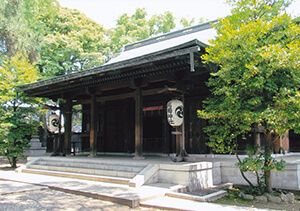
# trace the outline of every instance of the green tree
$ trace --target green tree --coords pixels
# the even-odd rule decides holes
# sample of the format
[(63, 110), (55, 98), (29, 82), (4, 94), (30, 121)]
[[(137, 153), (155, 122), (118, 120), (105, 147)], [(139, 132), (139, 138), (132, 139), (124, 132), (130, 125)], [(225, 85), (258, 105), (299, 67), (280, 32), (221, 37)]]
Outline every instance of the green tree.
[(192, 26), (192, 25), (204, 23), (210, 20), (206, 19), (208, 18), (204, 18), (202, 17), (198, 19), (192, 18), (193, 19), (182, 18), (180, 19), (180, 23), (184, 28)]
[(289, 129), (300, 130), (300, 94), (299, 90), (300, 80), (300, 65), (299, 61), (300, 49), (300, 26), (283, 11), (291, 1), (281, 0), (277, 1), (269, 0), (233, 0), (229, 3), (233, 6), (232, 15), (219, 21), (216, 26), (217, 36), (215, 40), (211, 41), (211, 47), (207, 47), (207, 54), (202, 57), (208, 63), (218, 64), (218, 70), (211, 73), (208, 85), (212, 93), (211, 97), (204, 102), (204, 109), (198, 112), (201, 117), (209, 120), (209, 126), (205, 129), (210, 139), (208, 145), (219, 153), (233, 152), (237, 139), (243, 135), (251, 133), (252, 129), (258, 126), (264, 128), (265, 147), (263, 171), (267, 191), (272, 191), (270, 171), (276, 168), (276, 162), (271, 156), (273, 143), (275, 139)]
[(19, 158), (23, 156), (24, 151), (28, 145), (28, 140), (36, 128), (39, 120), (35, 120), (35, 116), (37, 107), (35, 106), (34, 99), (30, 99), (21, 93), (17, 93), (17, 87), (24, 84), (33, 82), (38, 78), (36, 69), (23, 54), (19, 54), (7, 59), (4, 59), (2, 64), (0, 66), (0, 115), (0, 132), (5, 132), (0, 134), (0, 154), (7, 157), (12, 167), (16, 168), (16, 165)]
[(133, 15), (123, 14), (117, 21), (117, 26), (110, 31), (111, 43), (110, 45), (113, 52), (118, 52), (125, 44), (132, 43), (139, 40), (145, 39), (157, 34), (164, 33), (168, 32), (175, 28), (176, 24), (175, 23), (175, 18), (172, 13), (166, 12), (160, 15), (154, 15), (149, 18), (145, 9), (138, 8)]
[(40, 18), (44, 25), (44, 31), (40, 54), (40, 58), (38, 64), (37, 64), (43, 77), (49, 77), (66, 74), (78, 71), (89, 69), (98, 66), (104, 62), (105, 56), (108, 52), (107, 39), (104, 28), (100, 25), (91, 20), (81, 13), (79, 11), (65, 8), (59, 8), (59, 11), (53, 19), (46, 15)]
[(47, 0), (43, 1), (37, 0), (26, 0), (14, 1), (4, 0), (0, 2), (0, 93), (0, 154), (6, 156), (13, 167), (16, 167), (17, 160), (22, 156), (27, 144), (27, 140), (33, 132), (33, 128), (37, 123), (34, 119), (37, 109), (34, 103), (34, 99), (29, 99), (21, 93), (17, 93), (17, 86), (37, 80), (37, 74), (34, 62), (38, 60), (41, 40), (41, 36), (43, 33), (43, 24), (40, 19), (42, 14), (51, 18), (57, 9), (57, 2), (54, 0)]
[(41, 40), (42, 24), (39, 20), (41, 14), (51, 17), (51, 15), (55, 13), (57, 6), (56, 0), (47, 0), (43, 1), (37, 0), (22, 0), (18, 1), (2, 0), (0, 3), (0, 57), (7, 56), (11, 57), (20, 52), (23, 52), (30, 60), (32, 62), (37, 60), (38, 54), (39, 45)]

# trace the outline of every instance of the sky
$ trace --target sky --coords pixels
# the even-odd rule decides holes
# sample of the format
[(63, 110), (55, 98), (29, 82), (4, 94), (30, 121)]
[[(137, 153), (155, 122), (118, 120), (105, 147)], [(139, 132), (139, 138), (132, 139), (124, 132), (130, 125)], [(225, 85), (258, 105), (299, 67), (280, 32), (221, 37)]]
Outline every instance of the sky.
[[(117, 18), (125, 13), (132, 14), (138, 8), (145, 8), (147, 12), (150, 16), (156, 14), (160, 14), (164, 12), (169, 11), (173, 13), (175, 17), (179, 19), (183, 17), (190, 19), (195, 18), (197, 19), (203, 17), (209, 20), (214, 20), (218, 18), (223, 17), (230, 14), (230, 7), (226, 4), (224, 0), (58, 0), (61, 6), (80, 10), (80, 11), (93, 20), (107, 28), (111, 28), (115, 26)], [(293, 4), (288, 8), (288, 12), (294, 16), (300, 16), (300, 0), (295, 0)]]

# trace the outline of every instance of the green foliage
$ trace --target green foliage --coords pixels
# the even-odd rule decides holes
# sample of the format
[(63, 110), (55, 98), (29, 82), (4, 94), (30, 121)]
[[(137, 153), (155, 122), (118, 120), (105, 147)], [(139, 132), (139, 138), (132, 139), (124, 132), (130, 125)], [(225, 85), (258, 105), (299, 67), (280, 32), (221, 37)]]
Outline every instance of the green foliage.
[(33, 111), (29, 108), (19, 108), (15, 111), (10, 111), (12, 110), (6, 107), (6, 116), (3, 118), (1, 118), (1, 122), (5, 122), (9, 124), (5, 129), (7, 130), (6, 136), (0, 140), (0, 154), (7, 157), (12, 167), (16, 167), (16, 163), (18, 159), (24, 157), (24, 152), (28, 147), (28, 141), (32, 133), (36, 130), (38, 122), (32, 119), (31, 115)]
[(237, 164), (240, 169), (244, 172), (259, 172), (262, 168), (263, 170), (264, 162), (264, 158), (262, 153), (260, 152), (262, 151), (257, 152), (257, 149), (254, 147), (248, 146), (246, 150), (247, 154), (248, 157), (244, 158), (241, 162)]
[(180, 23), (184, 28), (192, 26), (192, 25), (204, 23), (210, 20), (206, 19), (208, 18), (204, 18), (202, 17), (198, 19), (192, 18), (193, 19), (182, 18), (180, 19)]
[(206, 130), (210, 136), (212, 142), (231, 141), (238, 137), (239, 135), (249, 133), (254, 125), (260, 124), (265, 128), (267, 132), (273, 132), (280, 135), (289, 129), (299, 129), (300, 92), (297, 88), (300, 84), (299, 59), (300, 47), (300, 37), (299, 39), (300, 26), (291, 20), (289, 16), (285, 14), (274, 17), (269, 22), (262, 19), (253, 20), (239, 26), (238, 28), (231, 24), (233, 20), (226, 18), (220, 21), (218, 28), (218, 36), (216, 40), (212, 41), (212, 46), (207, 49), (208, 54), (203, 57), (207, 62), (211, 62), (219, 65), (219, 70), (212, 73), (208, 85), (212, 92), (212, 97), (205, 102), (205, 109), (199, 112), (200, 116), (209, 120), (210, 125)]
[[(238, 162), (237, 165), (242, 172), (247, 172), (254, 173), (256, 177), (257, 185), (255, 186), (250, 186), (247, 190), (246, 192), (252, 194), (257, 195), (261, 195), (266, 191), (266, 187), (265, 178), (264, 172), (273, 170), (280, 171), (284, 169), (285, 165), (285, 161), (281, 159), (279, 161), (274, 158), (270, 155), (265, 156), (267, 155), (260, 148), (251, 146), (248, 146), (246, 150), (248, 156)], [(268, 160), (268, 165), (265, 164), (266, 160)]]
[(40, 14), (51, 16), (55, 11), (56, 0), (46, 0), (42, 1), (38, 0), (26, 0), (16, 1), (6, 0), (2, 0), (0, 3), (0, 57), (5, 56), (13, 56), (16, 54), (21, 52), (26, 54), (31, 61), (35, 61), (37, 59), (39, 46), (41, 40), (40, 37), (42, 28), (40, 22), (38, 21)]
[(106, 41), (105, 29), (101, 26), (88, 18), (78, 11), (65, 8), (59, 8), (58, 12), (52, 19), (47, 15), (41, 17), (41, 20), (44, 25), (44, 29), (43, 40), (41, 45), (40, 58), (38, 65), (40, 71), (44, 77), (50, 77), (74, 72), (89, 69), (98, 66), (104, 62), (105, 56), (108, 52), (107, 39)]
[[(212, 72), (208, 83), (212, 96), (204, 102), (204, 109), (199, 112), (200, 117), (207, 119), (210, 123), (206, 130), (210, 138), (209, 145), (217, 152), (223, 152), (234, 151), (235, 141), (239, 136), (251, 133), (254, 127), (260, 125), (265, 129), (264, 134), (268, 143), (266, 147), (264, 157), (265, 161), (263, 170), (266, 175), (266, 181), (270, 181), (270, 170), (274, 168), (271, 156), (271, 144), (278, 136), (290, 129), (300, 131), (300, 92), (298, 88), (300, 84), (300, 65), (299, 61), (300, 49), (300, 25), (283, 12), (289, 1), (251, 0), (244, 0), (236, 1), (231, 1), (233, 6), (232, 15), (219, 21), (217, 25), (217, 38), (211, 42), (211, 47), (207, 47), (207, 54), (202, 57), (208, 63), (218, 64), (219, 70)], [(266, 182), (267, 187), (270, 192), (270, 183)]]
[(230, 5), (232, 9), (231, 11), (232, 15), (227, 19), (231, 19), (231, 23), (233, 27), (238, 27), (242, 24), (243, 24), (260, 19), (262, 19), (268, 21), (272, 20), (274, 16), (275, 17), (283, 13), (293, 0), (226, 0), (226, 2)]
[(148, 19), (145, 9), (138, 8), (133, 15), (124, 14), (117, 20), (117, 24), (116, 28), (112, 29), (110, 33), (111, 38), (111, 42), (110, 46), (113, 52), (118, 52), (125, 44), (132, 43), (139, 40), (145, 39), (157, 34), (164, 33), (171, 31), (175, 26), (175, 17), (170, 12), (166, 12), (160, 15), (154, 15)]
[(17, 92), (17, 86), (37, 80), (38, 76), (35, 68), (26, 57), (20, 54), (12, 57), (3, 59), (3, 61), (0, 67), (0, 134), (0, 154), (6, 156), (11, 163), (12, 167), (16, 167), (16, 163), (19, 158), (23, 156), (24, 151), (28, 145), (28, 140), (35, 131), (39, 123), (36, 119), (35, 115), (37, 111), (36, 103), (35, 99), (31, 99), (22, 94)]

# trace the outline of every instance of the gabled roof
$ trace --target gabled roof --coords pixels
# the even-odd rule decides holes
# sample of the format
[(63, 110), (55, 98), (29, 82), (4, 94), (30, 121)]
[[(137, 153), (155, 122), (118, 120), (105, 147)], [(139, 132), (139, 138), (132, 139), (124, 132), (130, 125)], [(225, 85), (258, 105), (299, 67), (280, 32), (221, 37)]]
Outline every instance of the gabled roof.
[(110, 64), (131, 59), (134, 58), (171, 48), (187, 43), (193, 40), (197, 40), (201, 47), (206, 47), (209, 45), (208, 41), (215, 38), (217, 32), (210, 26), (217, 21), (212, 21), (210, 22), (194, 26), (180, 30), (168, 33), (152, 38), (151, 38), (127, 45), (124, 47), (124, 51), (120, 53), (117, 57), (113, 58), (105, 64)]
[(58, 87), (71, 86), (77, 83), (79, 84), (83, 83), (88, 84), (90, 80), (97, 78), (103, 80), (108, 77), (108, 73), (114, 73), (112, 71), (142, 65), (151, 62), (187, 54), (191, 52), (195, 52), (200, 50), (200, 46), (204, 48), (208, 46), (208, 40), (213, 39), (216, 34), (215, 30), (211, 28), (211, 24), (215, 23), (216, 21), (198, 25), (180, 30), (161, 35), (156, 37), (144, 40), (125, 46), (123, 51), (116, 57), (101, 66), (92, 69), (69, 74), (56, 77), (21, 86), (20, 89), (30, 94), (34, 94), (37, 90), (44, 90), (44, 92), (51, 92), (51, 87), (60, 86)]

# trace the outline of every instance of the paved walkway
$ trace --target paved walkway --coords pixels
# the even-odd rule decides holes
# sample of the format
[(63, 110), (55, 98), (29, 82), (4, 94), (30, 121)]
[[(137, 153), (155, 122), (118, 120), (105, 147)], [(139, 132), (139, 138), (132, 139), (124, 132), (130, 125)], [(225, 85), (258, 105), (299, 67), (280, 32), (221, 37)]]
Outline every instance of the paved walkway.
[[(40, 202), (35, 198), (41, 195), (45, 195), (45, 200), (40, 203), (46, 203), (45, 208), (46, 210), (53, 206), (56, 210), (63, 209), (63, 207), (72, 205), (72, 210), (81, 210), (83, 205), (85, 206), (85, 199), (80, 197), (88, 196), (100, 199), (108, 200), (119, 203), (124, 204), (120, 199), (138, 199), (146, 206), (161, 208), (165, 205), (168, 205), (164, 207), (170, 209), (195, 210), (257, 210), (252, 208), (213, 204), (214, 203), (194, 202), (185, 200), (175, 199), (167, 197), (162, 197), (169, 188), (156, 186), (144, 186), (140, 188), (131, 188), (125, 185), (120, 185), (89, 181), (48, 176), (23, 173), (17, 173), (13, 171), (0, 171), (0, 194), (3, 200), (0, 204), (0, 206), (5, 206), (6, 201), (13, 202), (23, 197), (21, 193), (26, 193), (25, 197), (33, 197), (36, 203)], [(57, 206), (54, 202), (58, 199), (61, 194), (65, 194), (67, 198), (65, 204)], [(70, 197), (68, 193), (74, 193), (78, 195), (77, 205), (73, 205), (73, 202), (68, 199)], [(100, 201), (93, 201), (96, 207), (90, 207), (90, 209), (99, 209), (98, 202), (101, 204), (104, 201), (98, 200)], [(111, 196), (118, 199), (114, 201), (109, 198), (96, 197), (105, 195)], [(130, 209), (126, 206), (120, 205), (123, 208), (115, 210)], [(10, 182), (7, 180), (20, 182), (22, 183)], [(24, 210), (21, 206), (18, 210)], [(28, 196), (28, 190), (30, 190), (30, 194)], [(49, 186), (52, 190), (47, 189)], [(149, 208), (145, 208), (144, 209), (149, 210)], [(62, 190), (62, 192), (56, 190)], [(41, 210), (37, 208), (36, 210)]]
[(258, 210), (262, 211), (262, 209), (258, 209), (249, 207), (241, 207), (225, 205), (211, 203), (190, 201), (182, 199), (167, 197), (162, 197), (160, 198), (156, 198), (142, 202), (142, 206), (150, 207), (155, 208), (164, 208), (170, 210), (182, 210), (195, 211), (199, 211), (203, 210), (204, 211), (238, 211), (236, 210), (243, 211), (243, 210), (252, 211)]
[[(82, 210), (87, 211), (91, 210), (114, 211), (118, 210), (119, 211), (141, 210), (148, 211), (148, 208), (139, 208), (133, 209), (127, 206), (114, 203), (108, 201), (104, 201), (91, 198), (79, 195), (76, 195), (53, 190), (44, 187), (40, 187), (35, 185), (29, 185), (25, 183), (16, 182), (8, 181), (0, 181), (0, 210), (18, 211), (29, 210), (36, 210), (40, 211), (47, 210), (51, 211), (62, 210), (72, 211), (75, 210)], [(158, 210), (156, 209), (152, 208), (149, 210)]]
[(0, 171), (0, 178), (8, 180), (17, 181), (41, 186), (42, 187), (48, 187), (52, 189), (57, 190), (78, 194), (101, 199), (108, 200), (118, 203), (123, 204), (134, 207), (137, 206), (139, 201), (156, 196), (162, 196), (169, 190), (166, 188), (155, 187), (149, 186), (144, 186), (140, 188), (132, 188), (125, 185), (113, 184), (109, 183), (97, 182), (83, 180), (49, 176), (40, 175), (23, 173), (17, 173), (13, 171)]

